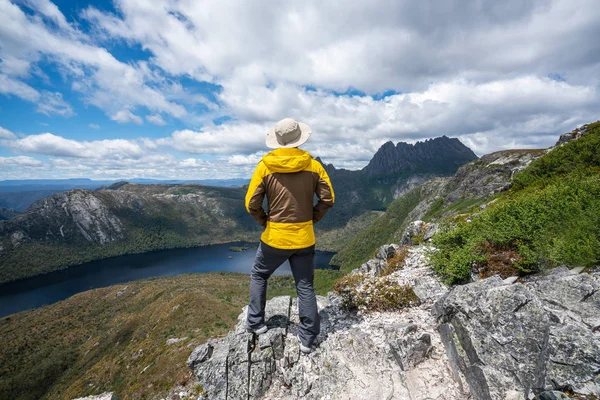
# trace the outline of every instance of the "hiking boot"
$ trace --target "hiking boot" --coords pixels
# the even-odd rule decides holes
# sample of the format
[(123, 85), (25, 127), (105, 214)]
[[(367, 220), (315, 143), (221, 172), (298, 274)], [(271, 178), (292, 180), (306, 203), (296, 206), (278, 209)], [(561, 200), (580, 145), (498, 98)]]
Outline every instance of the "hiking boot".
[(263, 325), (258, 328), (255, 328), (247, 327), (246, 330), (248, 333), (252, 333), (258, 335), (260, 335), (265, 333), (268, 331), (268, 327), (265, 325)]
[(304, 345), (301, 340), (299, 336), (300, 335), (296, 335), (297, 340), (298, 339), (300, 350), (303, 354), (309, 354), (312, 352), (312, 348)]

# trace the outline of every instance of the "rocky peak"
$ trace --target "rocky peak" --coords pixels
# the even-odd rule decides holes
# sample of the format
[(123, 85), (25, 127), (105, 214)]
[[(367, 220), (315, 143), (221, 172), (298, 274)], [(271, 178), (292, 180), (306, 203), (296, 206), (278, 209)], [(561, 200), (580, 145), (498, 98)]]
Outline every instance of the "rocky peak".
[(383, 144), (363, 170), (368, 176), (381, 175), (400, 175), (420, 173), (425, 174), (453, 174), (459, 166), (478, 157), (470, 149), (457, 139), (443, 136), (412, 144), (400, 142), (395, 145), (390, 141)]

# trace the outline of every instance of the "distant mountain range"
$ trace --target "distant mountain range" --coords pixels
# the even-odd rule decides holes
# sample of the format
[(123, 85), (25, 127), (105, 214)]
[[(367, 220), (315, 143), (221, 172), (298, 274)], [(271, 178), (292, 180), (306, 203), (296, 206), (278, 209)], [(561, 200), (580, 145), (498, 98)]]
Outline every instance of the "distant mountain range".
[[(196, 183), (154, 183), (150, 180), (143, 180), (143, 184), (128, 182), (114, 182), (94, 190), (80, 188), (53, 194), (35, 202), (27, 211), (11, 219), (0, 222), (0, 283), (35, 275), (97, 259), (123, 254), (178, 247), (185, 247), (244, 240), (258, 240), (260, 228), (246, 212), (244, 205), (245, 188), (239, 187), (229, 188), (203, 185)], [(443, 137), (412, 145), (387, 143), (380, 148), (367, 167), (360, 171), (349, 171), (326, 164), (336, 195), (336, 204), (327, 217), (317, 225), (318, 233), (344, 228), (351, 219), (373, 210), (384, 210), (393, 199), (418, 184), (432, 177), (453, 175), (460, 165), (476, 158), (473, 152), (456, 139)], [(99, 181), (83, 180), (58, 180), (54, 181), (12, 181), (3, 187), (27, 186), (39, 183), (49, 185), (98, 185)], [(196, 182), (218, 184), (244, 184), (245, 180), (213, 180)]]
[[(93, 180), (85, 178), (72, 178), (70, 179), (42, 179), (20, 180), (6, 180), (0, 181), (0, 207), (12, 208), (18, 210), (24, 211), (34, 202), (55, 193), (75, 189), (88, 189), (92, 190), (112, 185), (120, 180)], [(250, 180), (241, 178), (231, 179), (178, 180), (166, 180), (139, 178), (126, 180), (131, 183), (148, 184), (180, 184), (193, 183), (210, 186), (227, 187), (240, 187), (247, 184)]]

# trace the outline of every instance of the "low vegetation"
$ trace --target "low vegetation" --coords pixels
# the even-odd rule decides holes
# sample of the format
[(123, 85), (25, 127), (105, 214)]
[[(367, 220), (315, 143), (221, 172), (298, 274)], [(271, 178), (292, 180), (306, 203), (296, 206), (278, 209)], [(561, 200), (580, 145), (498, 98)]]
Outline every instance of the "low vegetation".
[[(0, 319), (0, 398), (13, 400), (46, 399), (70, 399), (114, 390), (121, 398), (132, 399), (161, 398), (177, 383), (183, 384), (192, 378), (185, 362), (194, 347), (212, 337), (223, 336), (234, 326), (241, 309), (247, 303), (249, 294), (249, 276), (241, 274), (214, 273), (210, 274), (190, 274), (137, 281), (80, 293), (64, 301), (34, 310), (19, 313)], [(269, 297), (294, 291), (293, 281), (286, 277), (274, 277), (270, 280)], [(328, 277), (331, 271), (316, 275)]]
[(600, 262), (600, 122), (589, 125), (590, 131), (581, 138), (554, 149), (534, 162), (527, 168), (515, 176), (513, 188), (499, 196), (497, 201), (484, 210), (447, 226), (445, 230), (434, 238), (434, 244), (439, 250), (432, 252), (432, 262), (437, 272), (449, 283), (465, 282), (473, 269), (488, 275), (495, 270), (507, 274), (511, 268), (521, 274), (525, 274), (565, 264), (571, 266), (588, 266)]
[(334, 285), (333, 289), (341, 298), (343, 307), (349, 310), (359, 310), (365, 312), (379, 312), (400, 310), (404, 308), (414, 306), (419, 304), (419, 300), (410, 285), (400, 285), (397, 280), (389, 276), (374, 277), (369, 275), (355, 274), (350, 274), (338, 280)]
[(331, 264), (339, 266), (342, 273), (346, 274), (364, 262), (371, 258), (375, 250), (383, 244), (392, 242), (397, 239), (395, 235), (402, 230), (407, 223), (406, 219), (408, 215), (421, 200), (421, 195), (420, 188), (416, 188), (405, 195), (395, 200), (390, 205), (384, 214), (382, 215), (365, 230), (360, 233), (350, 240), (331, 260)]
[(328, 230), (321, 230), (319, 224), (316, 225), (317, 245), (318, 250), (337, 252), (341, 250), (347, 243), (349, 239), (356, 236), (365, 230), (375, 222), (383, 213), (382, 211), (367, 211), (362, 214), (352, 218), (348, 221), (344, 227), (336, 228), (332, 228)]

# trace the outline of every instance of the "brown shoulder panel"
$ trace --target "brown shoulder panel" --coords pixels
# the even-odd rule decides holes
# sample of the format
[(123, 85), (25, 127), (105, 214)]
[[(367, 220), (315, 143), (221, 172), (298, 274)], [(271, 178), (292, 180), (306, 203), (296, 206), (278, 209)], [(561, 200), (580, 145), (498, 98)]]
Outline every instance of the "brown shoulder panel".
[(274, 173), (265, 177), (264, 181), (268, 202), (269, 212), (268, 210), (269, 221), (290, 223), (311, 221), (313, 218), (313, 201), (315, 189), (315, 180), (311, 171), (301, 171), (293, 173)]

